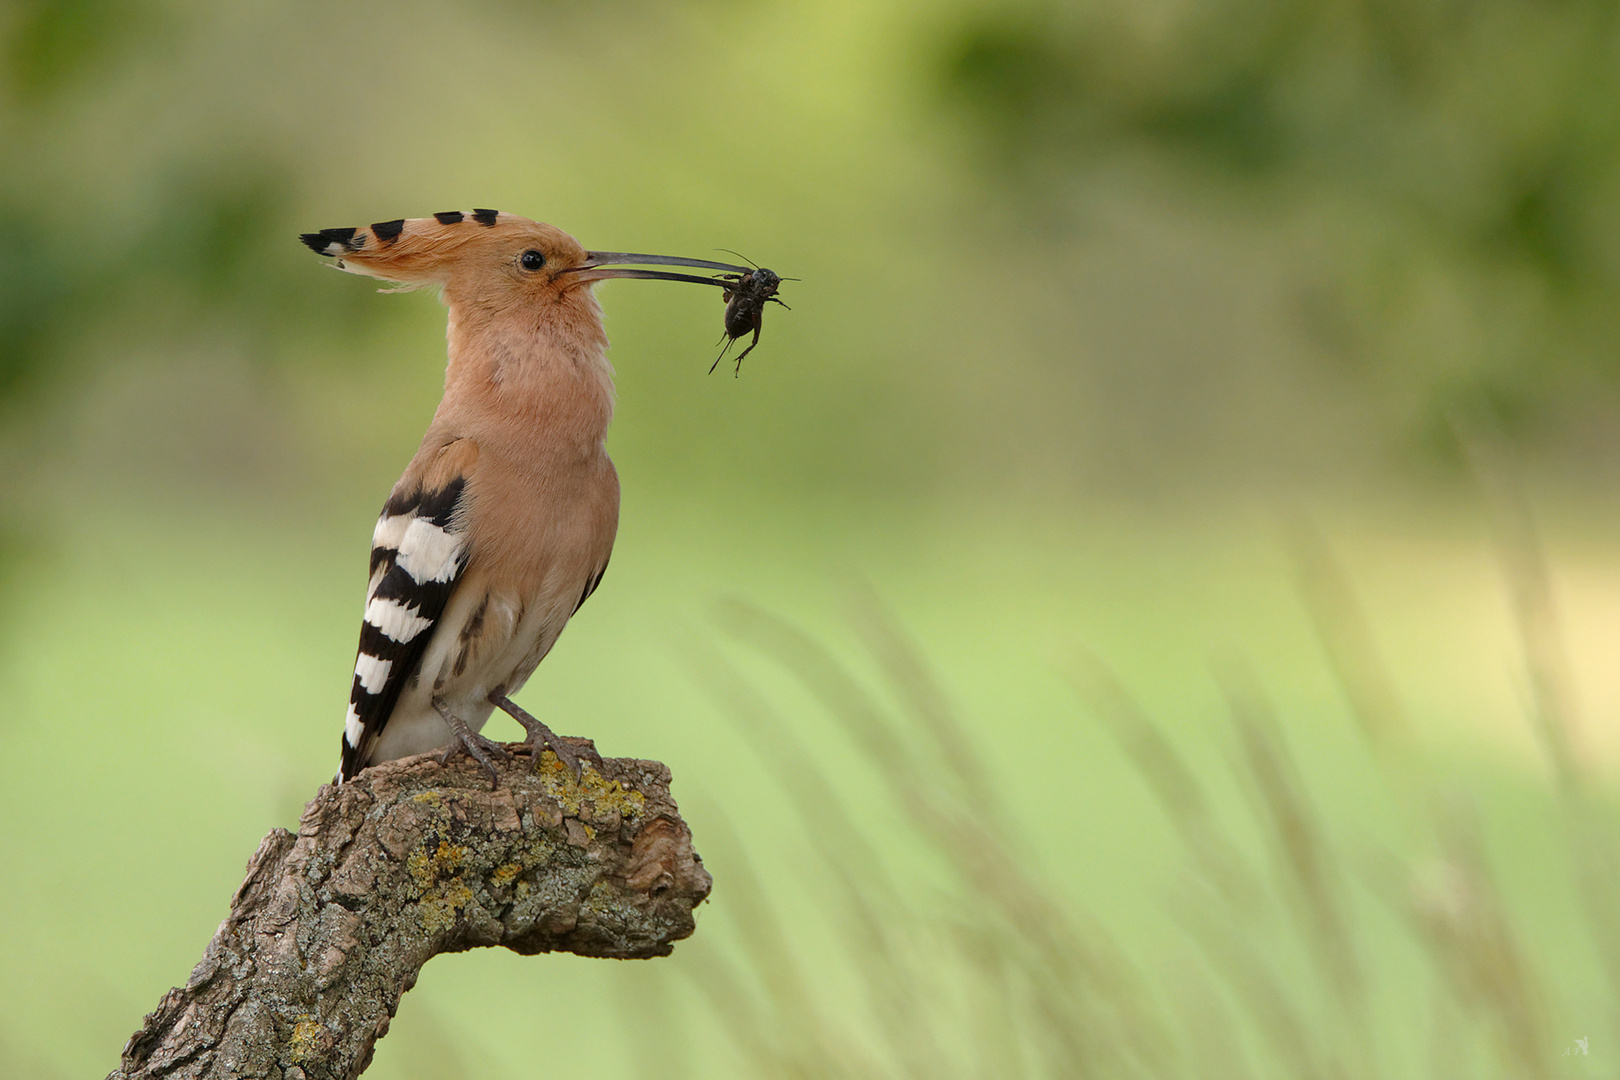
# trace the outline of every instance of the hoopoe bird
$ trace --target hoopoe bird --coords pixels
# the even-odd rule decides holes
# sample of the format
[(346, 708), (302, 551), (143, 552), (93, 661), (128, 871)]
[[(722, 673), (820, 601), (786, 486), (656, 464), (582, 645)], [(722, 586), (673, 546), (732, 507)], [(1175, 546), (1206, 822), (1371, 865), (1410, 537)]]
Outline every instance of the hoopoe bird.
[(723, 279), (639, 268), (637, 264), (687, 266), (743, 274), (747, 268), (703, 260), (588, 250), (556, 227), (481, 208), (303, 234), (300, 240), (345, 270), (397, 283), (404, 288), (436, 286), (448, 310), (448, 359), (443, 396), (421, 444), (389, 496), (375, 527), (359, 647), (342, 741), (340, 783), (372, 764), (445, 747), (444, 761), (465, 752), (497, 778), (491, 758), (507, 751), (478, 733), (497, 707), (522, 724), (535, 756), (548, 747), (577, 777), (579, 764), (572, 747), (512, 700), (601, 581), (613, 547), (619, 511), (619, 480), (603, 445), (614, 404), (613, 372), (594, 282), (621, 276), (724, 285)]

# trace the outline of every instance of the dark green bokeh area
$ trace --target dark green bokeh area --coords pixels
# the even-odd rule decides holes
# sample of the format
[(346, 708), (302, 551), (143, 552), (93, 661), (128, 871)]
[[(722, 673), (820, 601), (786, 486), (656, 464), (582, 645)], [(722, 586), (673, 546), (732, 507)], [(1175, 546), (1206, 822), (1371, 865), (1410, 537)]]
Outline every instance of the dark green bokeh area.
[[(1076, 178), (1125, 157), (1148, 165), (1186, 202), (1207, 212), (1217, 193), (1311, 252), (1292, 286), (1300, 328), (1347, 374), (1355, 391), (1377, 393), (1388, 417), (1412, 429), (1385, 433), (1429, 444), (1450, 408), (1478, 408), (1532, 443), (1568, 445), (1613, 409), (1617, 231), (1611, 196), (1620, 173), (1620, 115), (1614, 110), (1616, 13), (1609, 3), (1319, 3), (1313, 0), (1237, 0), (1193, 5), (1177, 15), (1137, 5), (1056, 5), (970, 15), (945, 53), (941, 84), (1002, 176), (1039, 205), (1075, 206)], [(1596, 390), (1602, 413), (1580, 402)]]
[(172, 0), (11, 0), (0, 17), (0, 696), (0, 1076), (105, 1074), (143, 1013), (196, 962), (262, 834), (285, 825), (335, 768), (374, 515), (428, 422), (442, 381), (444, 314), (434, 299), (328, 271), (295, 239), (300, 232), (487, 205), (554, 223), (593, 248), (707, 257), (727, 247), (791, 277), (737, 379), (717, 356), (722, 310), (714, 291), (639, 280), (602, 285), (620, 397), (610, 444), (625, 490), (614, 566), (520, 701), (608, 754), (666, 760), (717, 888), (671, 959), (639, 965), (481, 954), (437, 959), (409, 996), (369, 1075), (1401, 1077), (1613, 1073), (1620, 1058), (1620, 953), (1610, 780), (1620, 759), (1620, 303), (1620, 8), (1593, 0), (1195, 0), (1185, 3), (419, 3), (213, 5)]

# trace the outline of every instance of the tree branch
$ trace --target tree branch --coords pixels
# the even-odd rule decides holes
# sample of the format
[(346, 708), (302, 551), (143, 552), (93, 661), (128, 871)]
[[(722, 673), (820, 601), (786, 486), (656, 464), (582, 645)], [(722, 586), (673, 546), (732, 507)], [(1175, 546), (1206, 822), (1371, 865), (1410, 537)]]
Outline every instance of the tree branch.
[(500, 786), (492, 792), (486, 771), (465, 759), (444, 767), (427, 754), (374, 767), (342, 786), (325, 785), (305, 808), (297, 835), (277, 828), (263, 840), (223, 922), (185, 986), (170, 990), (125, 1046), (120, 1067), (108, 1079), (262, 1077), (278, 1080), (336, 1080), (360, 1075), (424, 963), (436, 954), (498, 944), (525, 955), (556, 950), (597, 957), (642, 958), (666, 955), (694, 930), (693, 908), (707, 896), (712, 885), (668, 790), (670, 773), (662, 763), (617, 758), (586, 766), (577, 784), (548, 751), (538, 769), (520, 749), (509, 762), (499, 763)]

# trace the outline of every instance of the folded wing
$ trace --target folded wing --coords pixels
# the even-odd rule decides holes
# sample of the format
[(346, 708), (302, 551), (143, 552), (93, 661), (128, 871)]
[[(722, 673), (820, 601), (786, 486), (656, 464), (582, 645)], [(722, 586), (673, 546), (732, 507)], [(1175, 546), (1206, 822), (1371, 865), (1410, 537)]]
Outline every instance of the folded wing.
[(371, 573), (343, 741), (340, 780), (351, 778), (364, 767), (403, 690), (415, 675), (435, 628), (467, 564), (470, 555), (465, 527), (466, 478), (459, 475), (438, 486), (409, 482), (409, 472), (386, 504), (375, 528), (371, 558)]

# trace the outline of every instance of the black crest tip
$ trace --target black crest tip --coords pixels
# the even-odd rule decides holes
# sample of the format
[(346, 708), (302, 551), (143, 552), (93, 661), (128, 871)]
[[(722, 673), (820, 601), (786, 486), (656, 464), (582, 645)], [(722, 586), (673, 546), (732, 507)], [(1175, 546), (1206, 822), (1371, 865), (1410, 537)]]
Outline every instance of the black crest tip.
[(473, 219), (481, 225), (488, 227), (496, 224), (499, 211), (491, 209), (474, 209), (472, 213)]
[(370, 229), (379, 241), (390, 242), (397, 240), (404, 228), (404, 219), (396, 219), (390, 221), (371, 224)]
[(434, 218), (440, 223), (446, 225), (459, 223), (464, 220), (465, 215), (460, 211), (449, 211), (445, 212), (437, 212), (433, 214)]
[(354, 227), (324, 229), (314, 233), (300, 234), (300, 240), (319, 254), (337, 256), (349, 251), (357, 250), (364, 244), (364, 235), (356, 236), (359, 230)]

